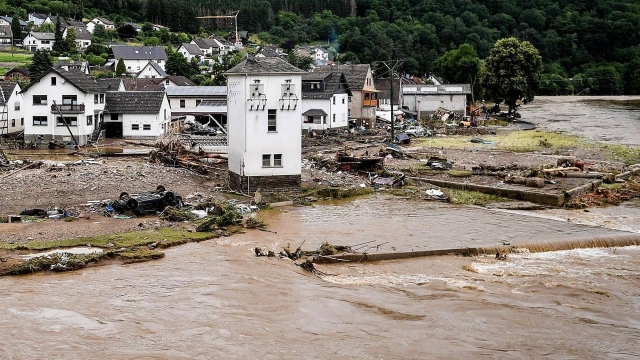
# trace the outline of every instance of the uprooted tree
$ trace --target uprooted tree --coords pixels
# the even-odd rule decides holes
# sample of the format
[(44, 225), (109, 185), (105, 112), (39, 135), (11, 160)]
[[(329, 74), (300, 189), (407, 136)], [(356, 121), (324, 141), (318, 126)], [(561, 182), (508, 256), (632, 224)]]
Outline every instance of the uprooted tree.
[(528, 41), (520, 41), (514, 37), (498, 40), (490, 52), (485, 62), (486, 69), (483, 81), (484, 86), (488, 94), (496, 103), (505, 102), (508, 107), (508, 115), (514, 115), (517, 106), (517, 102), (521, 101), (525, 104), (533, 100), (539, 85), (541, 73), (543, 69), (542, 60), (537, 49)]

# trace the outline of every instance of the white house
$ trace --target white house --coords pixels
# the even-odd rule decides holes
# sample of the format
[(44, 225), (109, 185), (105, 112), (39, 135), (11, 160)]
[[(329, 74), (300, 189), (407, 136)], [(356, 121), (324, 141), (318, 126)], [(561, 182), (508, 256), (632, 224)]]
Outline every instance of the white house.
[(56, 68), (62, 69), (66, 71), (74, 70), (83, 72), (85, 75), (89, 75), (89, 65), (87, 61), (64, 60), (54, 62), (53, 67)]
[(149, 61), (143, 68), (136, 76), (138, 78), (163, 78), (167, 77), (167, 74), (161, 66), (157, 63), (153, 61)]
[(228, 125), (229, 161), (229, 186), (233, 189), (247, 194), (260, 188), (266, 191), (299, 192), (301, 180), (301, 137), (300, 122), (302, 111), (301, 100), (301, 77), (305, 72), (279, 58), (252, 58), (246, 59), (225, 73), (227, 77)]
[[(7, 16), (0, 16), (0, 25), (11, 25), (12, 21), (13, 21), (13, 17)], [(20, 19), (19, 18), (19, 23), (22, 30), (23, 30), (26, 28), (27, 24), (26, 22)]]
[(231, 51), (235, 50), (235, 48), (232, 44), (225, 40), (214, 38), (206, 38), (202, 39), (195, 39), (191, 41), (190, 45), (195, 45), (202, 51), (204, 55), (225, 55)]
[(80, 71), (59, 69), (52, 68), (38, 79), (34, 79), (22, 92), (24, 99), (24, 115), (25, 121), (24, 138), (26, 142), (39, 139), (48, 140), (54, 139), (71, 142), (74, 136), (78, 145), (85, 145), (91, 137), (97, 123), (103, 114), (105, 103), (105, 90), (96, 81)]
[(53, 46), (55, 42), (55, 34), (51, 33), (31, 32), (23, 39), (22, 46), (29, 51), (34, 52), (38, 50), (52, 50)]
[(165, 92), (166, 92), (173, 110), (184, 108), (194, 108), (204, 101), (226, 101), (227, 91), (227, 86), (175, 86), (169, 85), (165, 87)]
[(28, 22), (32, 22), (34, 26), (40, 26), (46, 20), (47, 16), (46, 14), (38, 13), (29, 13), (28, 16)]
[(105, 108), (106, 115), (104, 121), (105, 129), (111, 129), (110, 134), (121, 133), (122, 138), (149, 139), (154, 139), (168, 132), (170, 127), (171, 117), (171, 110), (168, 99), (165, 93), (160, 91), (141, 91), (129, 92), (126, 91), (122, 92), (111, 92), (107, 93), (107, 104)]
[(24, 130), (24, 118), (23, 95), (22, 97), (20, 86), (14, 82), (2, 81), (0, 84), (0, 135), (14, 133)]
[(74, 29), (76, 33), (76, 50), (83, 52), (87, 47), (91, 45), (92, 40), (91, 39), (91, 34), (86, 26), (82, 25), (80, 26), (69, 26), (64, 29), (63, 34), (63, 38), (67, 39), (68, 32), (70, 28)]
[(348, 119), (349, 97), (352, 95), (345, 77), (342, 73), (333, 72), (331, 73), (307, 73), (302, 76), (302, 129), (322, 131), (334, 128), (344, 128), (348, 127)]
[(86, 25), (88, 32), (92, 34), (94, 32), (96, 25), (102, 25), (104, 26), (106, 30), (115, 30), (115, 26), (113, 22), (103, 17), (95, 17), (86, 24)]
[(419, 117), (426, 116), (435, 112), (440, 108), (448, 109), (447, 110), (464, 114), (466, 111), (466, 104), (467, 96), (471, 94), (471, 88), (469, 84), (446, 84), (444, 85), (408, 85), (402, 86), (402, 101), (404, 106), (408, 107), (409, 110), (417, 112)]
[(113, 58), (116, 63), (122, 58), (128, 73), (138, 73), (151, 61), (156, 62), (164, 71), (167, 58), (167, 55), (163, 46), (132, 46), (120, 45), (111, 47), (113, 54)]
[(204, 52), (194, 43), (183, 43), (177, 51), (185, 57), (186, 61), (190, 63), (193, 58), (195, 58), (200, 62), (201, 60), (204, 56)]

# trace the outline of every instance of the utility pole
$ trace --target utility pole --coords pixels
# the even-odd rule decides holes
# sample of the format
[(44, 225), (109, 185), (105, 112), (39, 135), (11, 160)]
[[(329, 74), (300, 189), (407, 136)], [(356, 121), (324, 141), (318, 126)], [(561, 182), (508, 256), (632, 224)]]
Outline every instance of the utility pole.
[(390, 109), (391, 115), (391, 142), (393, 142), (395, 138), (395, 117), (393, 109), (394, 101), (393, 83), (394, 79), (394, 72), (398, 67), (404, 63), (404, 60), (392, 60), (388, 61), (381, 61), (389, 70), (390, 74), (390, 103), (391, 111)]

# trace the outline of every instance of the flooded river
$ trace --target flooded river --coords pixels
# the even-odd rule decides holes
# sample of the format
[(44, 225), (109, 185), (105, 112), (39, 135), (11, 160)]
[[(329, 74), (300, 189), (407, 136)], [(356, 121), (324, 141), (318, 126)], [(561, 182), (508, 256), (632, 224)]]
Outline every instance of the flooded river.
[(251, 249), (256, 246), (277, 249), (291, 242), (294, 247), (304, 240), (309, 249), (323, 241), (352, 245), (372, 239), (386, 247), (418, 248), (444, 242), (472, 242), (475, 238), (517, 239), (527, 233), (544, 238), (575, 238), (592, 231), (602, 234), (615, 231), (480, 209), (451, 207), (384, 197), (367, 197), (342, 203), (264, 211), (262, 215), (277, 234), (259, 231), (168, 249), (166, 258), (149, 263), (95, 267), (71, 273), (0, 278), (3, 310), (0, 314), (0, 359), (46, 358), (84, 359), (88, 356), (103, 359), (234, 359), (351, 358), (360, 359), (489, 358), (611, 359), (638, 358), (640, 347), (640, 247), (596, 249), (513, 255), (505, 262), (488, 257), (473, 258), (450, 256), (364, 264), (321, 265), (321, 270), (332, 275), (319, 278), (304, 272), (290, 261), (255, 257)]
[(520, 111), (524, 120), (529, 121), (547, 130), (554, 131), (559, 131), (586, 137), (594, 140), (629, 145), (640, 145), (640, 96), (623, 96), (609, 97), (587, 96), (565, 96), (549, 97), (542, 96), (535, 98), (532, 103), (522, 106)]

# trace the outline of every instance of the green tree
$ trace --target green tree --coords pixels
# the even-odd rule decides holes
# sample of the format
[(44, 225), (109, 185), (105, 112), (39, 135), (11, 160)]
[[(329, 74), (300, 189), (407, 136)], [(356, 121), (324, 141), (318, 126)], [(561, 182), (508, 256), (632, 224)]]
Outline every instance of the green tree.
[(288, 62), (293, 65), (302, 70), (309, 71), (311, 70), (313, 62), (313, 58), (306, 56), (301, 56), (297, 55), (293, 50), (288, 52)]
[(43, 23), (37, 28), (38, 32), (49, 33), (55, 33), (55, 25), (51, 23)]
[(53, 60), (48, 50), (37, 50), (32, 57), (32, 61), (29, 68), (30, 75), (32, 79), (36, 79), (48, 71), (53, 65)]
[(59, 52), (63, 52), (67, 50), (67, 44), (64, 40), (63, 35), (63, 31), (60, 19), (62, 17), (58, 16), (57, 19), (55, 26), (54, 37), (54, 43), (52, 49), (54, 51)]
[(590, 67), (584, 74), (584, 77), (590, 85), (590, 93), (594, 94), (609, 95), (616, 95), (621, 93), (622, 89), (622, 82), (621, 75), (615, 67), (611, 65), (599, 65)]
[(93, 34), (92, 36), (92, 40), (97, 42), (101, 42), (105, 41), (109, 39), (109, 35), (104, 25), (100, 24), (97, 24), (94, 28)]
[(190, 77), (194, 72), (193, 68), (192, 68), (183, 55), (175, 51), (168, 51), (167, 58), (165, 70), (170, 75), (174, 75)]
[(92, 43), (92, 44), (88, 46), (85, 50), (85, 55), (91, 54), (97, 56), (108, 53), (108, 48), (104, 45), (96, 43)]
[(77, 52), (77, 48), (76, 41), (77, 37), (75, 28), (71, 27), (67, 27), (67, 35), (65, 40), (66, 44), (66, 51), (70, 52), (71, 53), (75, 53)]
[(20, 23), (19, 15), (16, 12), (13, 17), (11, 24), (11, 29), (13, 34), (14, 44), (16, 40), (22, 40), (23, 37), (21, 28)]
[(120, 76), (127, 73), (126, 67), (124, 62), (123, 58), (120, 58), (117, 63), (115, 72), (117, 76)]
[(490, 97), (497, 103), (504, 101), (508, 107), (508, 113), (513, 114), (517, 107), (517, 100), (527, 103), (533, 99), (538, 88), (543, 67), (541, 57), (538, 51), (531, 43), (513, 38), (505, 38), (497, 41), (485, 61), (486, 67), (483, 84)]
[(481, 62), (473, 46), (469, 44), (462, 44), (457, 49), (449, 51), (435, 61), (434, 68), (437, 74), (442, 77), (446, 82), (462, 84), (467, 83), (471, 84), (472, 96), (472, 102), (476, 102), (473, 96), (474, 88), (479, 76), (481, 68)]

